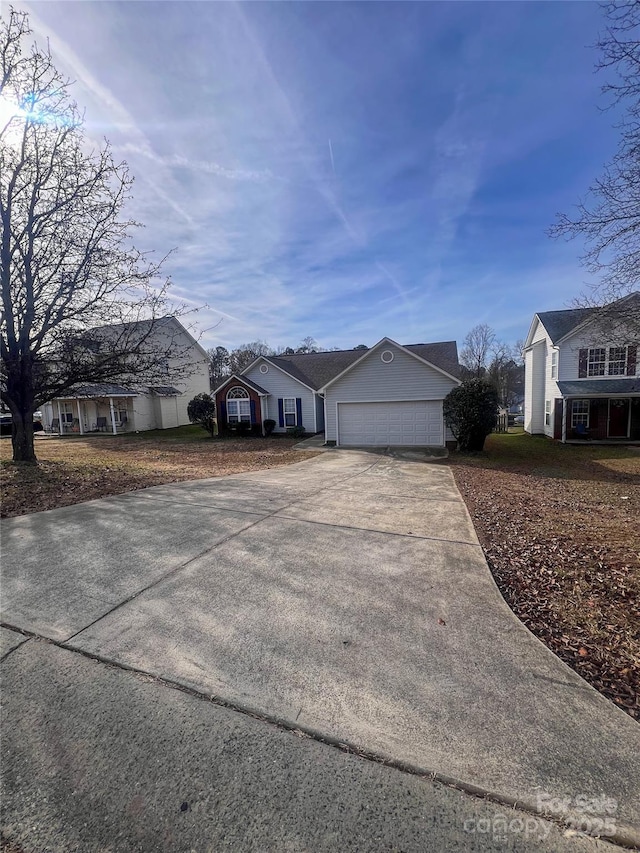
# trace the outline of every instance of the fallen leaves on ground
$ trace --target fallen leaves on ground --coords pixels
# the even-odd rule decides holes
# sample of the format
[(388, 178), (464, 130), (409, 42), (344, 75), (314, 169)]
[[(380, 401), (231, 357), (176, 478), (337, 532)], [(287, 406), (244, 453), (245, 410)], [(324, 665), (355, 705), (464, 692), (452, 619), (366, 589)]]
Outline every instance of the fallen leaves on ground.
[(172, 430), (168, 430), (166, 436), (147, 438), (128, 437), (44, 438), (36, 441), (37, 466), (10, 464), (11, 444), (9, 438), (0, 441), (2, 516), (7, 517), (56, 508), (156, 485), (265, 469), (289, 464), (313, 457), (316, 453), (292, 450), (297, 440), (284, 437), (229, 439), (208, 439), (203, 430), (204, 440), (197, 431), (185, 439), (171, 439)]
[(472, 517), (492, 573), (506, 601), (529, 629), (588, 682), (637, 720), (640, 713), (640, 455), (619, 447), (560, 446), (543, 439), (508, 434), (489, 436), (485, 453), (474, 457), (454, 453), (450, 459), (454, 476)]

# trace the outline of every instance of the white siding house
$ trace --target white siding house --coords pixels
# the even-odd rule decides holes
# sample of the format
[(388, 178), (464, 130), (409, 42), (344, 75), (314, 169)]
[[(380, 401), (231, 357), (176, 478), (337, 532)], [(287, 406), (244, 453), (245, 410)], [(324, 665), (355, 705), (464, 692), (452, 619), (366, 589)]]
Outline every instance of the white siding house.
[[(532, 434), (540, 434), (563, 441), (588, 439), (640, 441), (640, 372), (638, 368), (640, 342), (637, 338), (638, 323), (622, 327), (616, 326), (614, 339), (610, 326), (603, 323), (599, 309), (570, 309), (538, 313), (534, 316), (525, 345), (525, 430)], [(624, 300), (624, 311), (637, 311), (640, 320), (640, 296), (634, 294)]]
[[(209, 358), (206, 352), (176, 318), (168, 317), (158, 322), (151, 335), (150, 348), (156, 346), (160, 362), (164, 354), (174, 351), (177, 355), (168, 359), (164, 368), (166, 384), (145, 384), (145, 376), (136, 376), (135, 385), (129, 380), (122, 380), (127, 383), (107, 382), (80, 385), (63, 395), (48, 402), (42, 408), (44, 430), (62, 434), (100, 432), (128, 432), (170, 428), (188, 424), (187, 405), (196, 394), (209, 392)], [(113, 327), (100, 330), (101, 336), (108, 341), (108, 329)]]

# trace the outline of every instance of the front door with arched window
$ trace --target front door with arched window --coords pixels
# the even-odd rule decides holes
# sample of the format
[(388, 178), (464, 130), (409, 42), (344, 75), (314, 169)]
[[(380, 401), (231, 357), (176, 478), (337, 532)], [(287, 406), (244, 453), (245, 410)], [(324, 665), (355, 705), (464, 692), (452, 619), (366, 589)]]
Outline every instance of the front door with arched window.
[(229, 424), (246, 423), (251, 424), (251, 404), (249, 394), (246, 389), (239, 386), (236, 386), (229, 389), (226, 396), (226, 405), (227, 421)]

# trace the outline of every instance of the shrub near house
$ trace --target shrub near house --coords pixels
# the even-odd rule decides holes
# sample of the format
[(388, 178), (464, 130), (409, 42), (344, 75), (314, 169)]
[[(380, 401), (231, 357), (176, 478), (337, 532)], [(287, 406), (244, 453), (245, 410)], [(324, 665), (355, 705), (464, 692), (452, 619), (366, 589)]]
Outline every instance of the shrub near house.
[(498, 395), (492, 384), (480, 379), (472, 379), (464, 382), (448, 394), (444, 401), (444, 419), (458, 441), (458, 448), (463, 451), (482, 451), (486, 438), (495, 427), (498, 409)]

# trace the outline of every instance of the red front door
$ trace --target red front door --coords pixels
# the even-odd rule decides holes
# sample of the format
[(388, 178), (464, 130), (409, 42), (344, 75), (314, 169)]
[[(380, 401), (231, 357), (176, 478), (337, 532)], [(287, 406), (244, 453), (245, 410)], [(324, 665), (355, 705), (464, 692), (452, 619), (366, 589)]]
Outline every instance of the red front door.
[(629, 399), (609, 399), (609, 426), (608, 433), (609, 437), (619, 437), (624, 438), (628, 437), (629, 415)]

